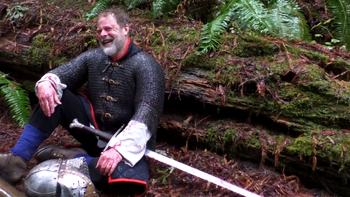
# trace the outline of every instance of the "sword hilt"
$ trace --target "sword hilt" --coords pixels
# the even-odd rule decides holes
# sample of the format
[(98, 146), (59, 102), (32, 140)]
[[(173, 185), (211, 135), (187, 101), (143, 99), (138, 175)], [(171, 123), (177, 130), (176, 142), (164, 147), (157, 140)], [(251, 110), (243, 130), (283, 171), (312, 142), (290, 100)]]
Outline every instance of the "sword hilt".
[(77, 119), (78, 118), (75, 118), (72, 123), (71, 123), (69, 127), (72, 128), (82, 128), (86, 125), (81, 124)]
[(93, 134), (97, 136), (106, 141), (109, 141), (112, 137), (113, 135), (107, 132), (104, 132), (90, 127), (86, 126), (81, 123), (76, 119), (74, 119), (72, 123), (71, 123), (69, 127), (72, 128), (77, 128), (82, 129), (88, 131)]

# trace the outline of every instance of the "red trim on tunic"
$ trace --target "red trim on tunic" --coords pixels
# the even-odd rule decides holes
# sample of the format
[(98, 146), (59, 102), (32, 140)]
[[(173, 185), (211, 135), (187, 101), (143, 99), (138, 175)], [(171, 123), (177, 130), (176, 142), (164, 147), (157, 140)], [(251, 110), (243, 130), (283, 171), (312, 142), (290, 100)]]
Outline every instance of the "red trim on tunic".
[(97, 125), (94, 113), (93, 107), (90, 101), (87, 96), (82, 93), (78, 92), (78, 93), (84, 97), (85, 98), (86, 98), (89, 104), (91, 111), (91, 113), (93, 121), (94, 127), (98, 130), (99, 130), (98, 125)]

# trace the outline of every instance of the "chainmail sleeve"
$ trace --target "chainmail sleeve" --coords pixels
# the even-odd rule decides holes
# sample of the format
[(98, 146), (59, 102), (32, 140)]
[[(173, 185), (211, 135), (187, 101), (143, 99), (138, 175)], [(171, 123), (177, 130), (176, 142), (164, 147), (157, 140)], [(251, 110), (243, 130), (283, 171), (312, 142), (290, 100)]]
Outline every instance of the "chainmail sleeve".
[(98, 49), (94, 49), (83, 53), (77, 57), (73, 59), (67, 63), (60, 66), (50, 71), (49, 72), (57, 75), (61, 81), (61, 83), (66, 84), (68, 89), (75, 91), (83, 85), (87, 80), (88, 72), (88, 68), (92, 63), (96, 64), (96, 62), (91, 61), (93, 57), (93, 59), (101, 59), (106, 60), (106, 57), (101, 54)]
[(151, 139), (148, 142), (147, 147), (152, 150), (154, 150), (156, 141), (155, 139), (159, 121), (163, 110), (165, 87), (165, 78), (164, 73), (162, 69), (156, 60), (144, 53), (139, 53), (143, 55), (137, 55), (136, 58), (137, 58), (136, 62), (143, 62), (143, 65), (139, 67), (136, 71), (136, 83), (135, 108), (135, 112), (132, 119), (143, 123), (147, 126), (152, 135)]

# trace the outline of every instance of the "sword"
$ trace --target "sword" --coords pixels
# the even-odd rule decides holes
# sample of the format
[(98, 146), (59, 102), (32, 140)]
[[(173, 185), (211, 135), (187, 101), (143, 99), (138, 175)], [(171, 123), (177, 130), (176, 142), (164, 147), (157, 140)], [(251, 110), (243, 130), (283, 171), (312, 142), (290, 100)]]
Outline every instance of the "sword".
[[(204, 172), (190, 166), (177, 161), (168, 157), (162, 155), (150, 150), (146, 149), (145, 156), (152, 159), (156, 160), (160, 162), (176, 168), (180, 170), (202, 179), (210, 182), (227, 189), (243, 196), (248, 197), (260, 197), (260, 196), (247, 190), (246, 190), (226, 181)], [(76, 119), (75, 118), (71, 124), (70, 123), (70, 128), (79, 128), (90, 132), (104, 140), (108, 141), (113, 137), (117, 135), (121, 129), (120, 129), (113, 135), (109, 133), (105, 132), (86, 126), (82, 124)]]

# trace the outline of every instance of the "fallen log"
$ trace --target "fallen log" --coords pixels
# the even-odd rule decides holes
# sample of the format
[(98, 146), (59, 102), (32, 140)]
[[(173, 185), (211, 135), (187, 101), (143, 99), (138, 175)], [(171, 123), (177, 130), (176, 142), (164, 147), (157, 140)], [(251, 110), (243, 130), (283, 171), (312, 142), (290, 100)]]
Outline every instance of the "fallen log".
[[(226, 155), (228, 158), (250, 160), (259, 163), (262, 169), (266, 166), (273, 166), (285, 174), (298, 176), (304, 185), (311, 187), (325, 188), (341, 196), (345, 196), (350, 192), (349, 185), (350, 172), (349, 171), (349, 159), (346, 155), (347, 148), (347, 144), (339, 140), (342, 134), (330, 133), (318, 134), (310, 132), (310, 135), (301, 135), (297, 136), (289, 135), (285, 135), (269, 129), (261, 125), (256, 126), (242, 122), (237, 122), (237, 119), (228, 118), (227, 114), (221, 116), (219, 119), (211, 117), (195, 117), (195, 115), (179, 116), (174, 119), (174, 114), (164, 113), (161, 119), (160, 125), (159, 138), (182, 144), (190, 148), (200, 148)], [(338, 135), (338, 140), (337, 145), (328, 137), (331, 135)], [(311, 138), (316, 139), (321, 143), (315, 144), (310, 144)], [(193, 115), (198, 112), (192, 111)], [(337, 148), (340, 152), (336, 152)]]

